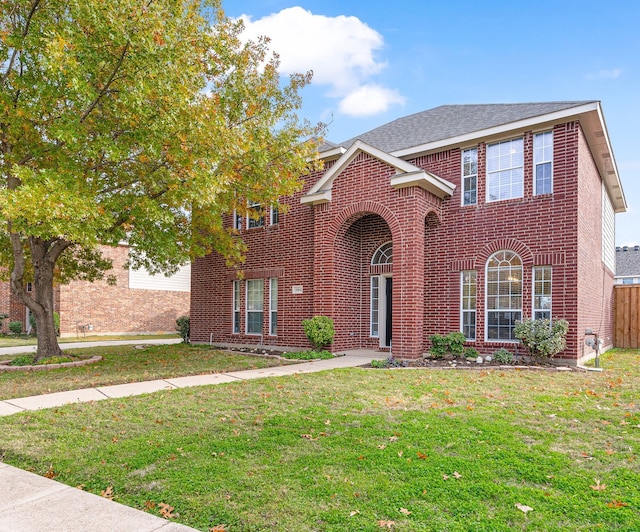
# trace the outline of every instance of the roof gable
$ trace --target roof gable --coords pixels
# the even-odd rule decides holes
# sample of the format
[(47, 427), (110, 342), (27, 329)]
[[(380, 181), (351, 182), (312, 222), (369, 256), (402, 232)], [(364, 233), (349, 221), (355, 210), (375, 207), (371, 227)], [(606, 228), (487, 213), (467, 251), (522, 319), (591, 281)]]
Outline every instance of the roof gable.
[(325, 203), (331, 201), (333, 183), (343, 170), (361, 153), (365, 153), (391, 166), (397, 172), (390, 178), (390, 187), (401, 188), (412, 186), (418, 186), (433, 193), (440, 198), (450, 196), (455, 188), (453, 184), (408, 162), (358, 140), (357, 139), (349, 148), (336, 162), (314, 185), (301, 199), (302, 204), (312, 204)]

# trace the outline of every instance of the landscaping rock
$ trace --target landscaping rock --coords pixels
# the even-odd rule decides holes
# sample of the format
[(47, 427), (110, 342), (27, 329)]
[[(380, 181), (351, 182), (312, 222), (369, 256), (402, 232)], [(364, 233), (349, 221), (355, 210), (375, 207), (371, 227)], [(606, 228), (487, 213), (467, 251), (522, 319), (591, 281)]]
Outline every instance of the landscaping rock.
[(482, 357), (483, 356), (478, 356), (476, 360), (476, 363), (479, 364), (483, 364), (484, 360)]

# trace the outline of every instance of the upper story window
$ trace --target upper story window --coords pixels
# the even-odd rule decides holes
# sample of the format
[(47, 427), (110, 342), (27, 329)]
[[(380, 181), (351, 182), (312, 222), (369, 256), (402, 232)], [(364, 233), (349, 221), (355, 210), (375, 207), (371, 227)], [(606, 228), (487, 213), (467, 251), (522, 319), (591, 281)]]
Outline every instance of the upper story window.
[(274, 225), (278, 224), (280, 220), (279, 221), (280, 216), (279, 209), (277, 205), (271, 207), (270, 214), (270, 225)]
[(519, 138), (494, 144), (487, 145), (487, 202), (519, 198), (523, 196), (523, 182), (524, 178), (523, 165), (524, 158), (523, 139)]
[(233, 216), (233, 228), (239, 230), (249, 229), (263, 227), (266, 225), (267, 215), (269, 221), (269, 225), (276, 225), (280, 223), (280, 214), (278, 206), (272, 206), (267, 212), (264, 206), (258, 203), (249, 203), (248, 206), (251, 211), (246, 217), (234, 211)]
[(477, 184), (478, 152), (477, 148), (470, 148), (472, 149), (467, 149), (462, 152), (462, 182), (463, 186), (462, 205), (475, 205), (477, 202)]
[(553, 169), (552, 171), (553, 153), (553, 134), (550, 130), (549, 132), (539, 133), (534, 135), (534, 151), (533, 155), (534, 165), (534, 195), (548, 194), (552, 193)]
[(249, 207), (252, 211), (247, 217), (247, 229), (262, 227), (265, 225), (265, 220), (264, 209), (261, 204), (257, 203), (250, 202)]

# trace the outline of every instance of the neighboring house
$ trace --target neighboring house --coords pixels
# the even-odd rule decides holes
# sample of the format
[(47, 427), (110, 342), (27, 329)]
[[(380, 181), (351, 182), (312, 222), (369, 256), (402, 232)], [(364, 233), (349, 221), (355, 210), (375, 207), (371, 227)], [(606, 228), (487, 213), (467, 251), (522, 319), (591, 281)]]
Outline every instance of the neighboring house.
[(640, 246), (637, 245), (632, 247), (626, 246), (620, 247), (616, 247), (616, 267), (615, 284), (640, 284)]
[(462, 330), (468, 340), (467, 345), (487, 354), (503, 347), (523, 353), (512, 333), (517, 320), (531, 317), (566, 318), (570, 325), (566, 349), (559, 357), (574, 364), (594, 354), (584, 341), (586, 328), (598, 333), (605, 349), (612, 346), (612, 297), (615, 263), (615, 214), (627, 208), (601, 108), (597, 100), (522, 104), (448, 105), (400, 118), (339, 145), (326, 144), (320, 153), (325, 169), (306, 177), (302, 192), (280, 201), (290, 208), (275, 219), (266, 215), (257, 223), (237, 224), (249, 249), (241, 272), (227, 267), (223, 258), (214, 253), (192, 263), (191, 334), (192, 341), (286, 347), (309, 347), (300, 321), (315, 315), (329, 315), (336, 323), (335, 351), (356, 348), (391, 349), (394, 357), (418, 358), (429, 349), (429, 336)]
[[(90, 282), (74, 281), (66, 285), (56, 285), (54, 291), (54, 306), (60, 315), (60, 336), (76, 336), (102, 334), (175, 332), (175, 320), (180, 316), (189, 314), (190, 266), (184, 267), (170, 278), (163, 275), (151, 276), (144, 270), (135, 271), (124, 267), (128, 257), (128, 246), (120, 245), (114, 248), (106, 246), (101, 247), (102, 255), (113, 260), (113, 269), (107, 273), (116, 276), (116, 283), (113, 287), (105, 281)], [(24, 331), (29, 329), (29, 311), (10, 291), (8, 281), (0, 284), (0, 313), (10, 314), (10, 318), (5, 321), (5, 328), (9, 320), (22, 321)], [(32, 289), (29, 283), (27, 290)]]

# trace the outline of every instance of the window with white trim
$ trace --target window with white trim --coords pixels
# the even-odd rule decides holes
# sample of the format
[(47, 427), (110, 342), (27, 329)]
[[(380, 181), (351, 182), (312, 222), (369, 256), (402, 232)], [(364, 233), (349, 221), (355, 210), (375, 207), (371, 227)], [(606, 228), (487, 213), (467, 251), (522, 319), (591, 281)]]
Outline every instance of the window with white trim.
[(277, 325), (278, 291), (278, 278), (271, 278), (270, 281), (269, 311), (269, 334), (273, 336), (277, 336)]
[(240, 333), (240, 294), (241, 281), (237, 280), (233, 282), (233, 324), (232, 331), (235, 335)]
[(478, 152), (477, 148), (467, 149), (462, 151), (462, 185), (463, 183), (462, 202), (463, 205), (475, 205), (477, 202), (477, 182)]
[(551, 320), (551, 294), (552, 270), (551, 266), (533, 267), (533, 319), (546, 319)]
[(550, 130), (549, 132), (539, 133), (534, 135), (533, 151), (534, 169), (534, 195), (548, 194), (552, 194), (553, 180), (553, 134)]
[(275, 225), (279, 224), (279, 217), (280, 215), (278, 206), (276, 205), (277, 206), (272, 206), (270, 210), (270, 225)]
[(392, 242), (390, 241), (381, 245), (375, 252), (373, 256), (371, 261), (371, 265), (392, 264), (393, 260), (393, 253)]
[(487, 194), (486, 201), (490, 202), (523, 197), (523, 187), (524, 175), (523, 168), (524, 154), (522, 137), (511, 140), (488, 145), (486, 158), (487, 174)]
[(492, 255), (487, 262), (486, 279), (486, 340), (491, 341), (517, 341), (512, 332), (517, 322), (522, 319), (522, 309), (523, 271), (521, 259), (516, 253), (508, 250), (503, 250)]
[(244, 229), (244, 220), (243, 216), (238, 214), (234, 209), (233, 216), (233, 228), (237, 230), (241, 230)]
[(250, 202), (248, 205), (250, 212), (247, 216), (247, 229), (262, 227), (264, 227), (265, 223), (264, 207), (260, 203)]
[(379, 336), (379, 300), (380, 276), (371, 276), (371, 288), (370, 293), (371, 297), (370, 304), (371, 313), (370, 320), (370, 336), (378, 338)]
[(257, 335), (262, 335), (264, 298), (264, 279), (246, 280), (246, 334)]
[(461, 271), (461, 331), (467, 340), (474, 341), (476, 338), (476, 305), (477, 283), (477, 272), (473, 270)]

